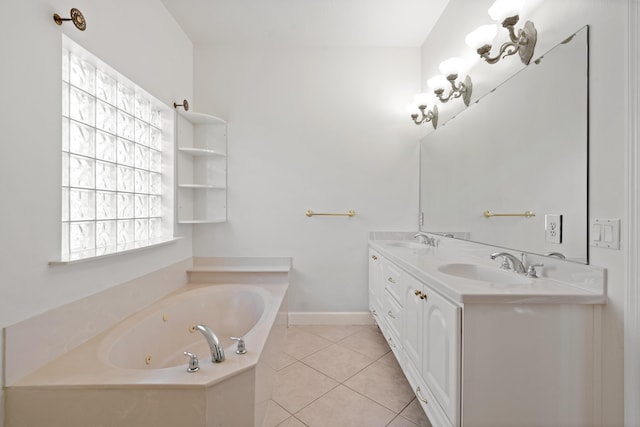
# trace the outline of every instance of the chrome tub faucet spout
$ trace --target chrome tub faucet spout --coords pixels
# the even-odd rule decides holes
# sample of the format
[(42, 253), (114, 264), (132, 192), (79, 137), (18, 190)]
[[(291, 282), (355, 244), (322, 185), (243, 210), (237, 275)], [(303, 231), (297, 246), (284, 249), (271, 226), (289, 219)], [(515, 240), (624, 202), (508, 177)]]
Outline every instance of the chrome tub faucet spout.
[(197, 330), (204, 336), (208, 344), (211, 351), (211, 357), (212, 362), (218, 363), (225, 360), (225, 356), (224, 351), (219, 339), (212, 329), (204, 325), (199, 324), (194, 328)]

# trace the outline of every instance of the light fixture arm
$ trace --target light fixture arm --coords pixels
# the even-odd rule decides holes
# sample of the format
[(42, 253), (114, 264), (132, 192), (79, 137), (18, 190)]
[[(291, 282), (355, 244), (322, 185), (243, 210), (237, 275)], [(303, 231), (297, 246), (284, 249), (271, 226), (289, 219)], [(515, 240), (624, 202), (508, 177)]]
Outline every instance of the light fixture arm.
[(452, 99), (458, 98), (462, 96), (464, 102), (467, 107), (469, 105), (472, 91), (472, 85), (470, 77), (466, 76), (465, 80), (457, 83), (456, 82), (459, 74), (451, 74), (445, 77), (449, 82), (451, 86), (448, 94), (444, 97), (444, 89), (440, 88), (433, 90), (435, 94), (441, 102), (445, 103)]
[(419, 108), (421, 117), (419, 119), (419, 115), (415, 113), (410, 115), (416, 125), (419, 125), (427, 122), (431, 122), (434, 129), (438, 128), (437, 127), (438, 119), (438, 112), (437, 105), (434, 105), (432, 110), (426, 110), (427, 106), (425, 105), (421, 105), (417, 107)]
[(534, 25), (531, 21), (527, 21), (523, 28), (519, 29), (516, 35), (515, 26), (519, 20), (519, 16), (515, 15), (511, 17), (507, 17), (501, 24), (508, 31), (510, 40), (501, 45), (499, 52), (496, 56), (490, 57), (489, 53), (492, 45), (486, 44), (477, 49), (477, 53), (489, 64), (493, 64), (506, 57), (514, 54), (518, 52), (522, 62), (527, 66), (532, 58), (537, 38), (537, 31)]

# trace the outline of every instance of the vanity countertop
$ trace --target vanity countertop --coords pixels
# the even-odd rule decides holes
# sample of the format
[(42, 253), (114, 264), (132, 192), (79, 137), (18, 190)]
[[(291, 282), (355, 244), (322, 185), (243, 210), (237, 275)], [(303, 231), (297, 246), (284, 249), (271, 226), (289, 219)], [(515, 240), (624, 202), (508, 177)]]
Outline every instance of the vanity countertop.
[[(511, 271), (507, 272), (499, 269), (499, 261), (490, 259), (489, 255), (493, 252), (492, 247), (435, 236), (438, 241), (437, 247), (415, 245), (416, 241), (411, 233), (371, 233), (369, 247), (399, 266), (420, 280), (426, 282), (436, 290), (451, 299), (460, 303), (505, 304), (603, 304), (607, 303), (606, 286), (606, 271), (602, 268), (553, 259), (548, 257), (529, 255), (529, 261), (536, 263), (541, 261), (546, 265), (538, 270), (539, 278), (528, 278)], [(496, 274), (500, 279), (496, 281), (486, 281), (466, 278), (444, 273), (440, 269), (455, 264), (476, 266), (483, 271)], [(506, 251), (518, 256), (518, 251)]]

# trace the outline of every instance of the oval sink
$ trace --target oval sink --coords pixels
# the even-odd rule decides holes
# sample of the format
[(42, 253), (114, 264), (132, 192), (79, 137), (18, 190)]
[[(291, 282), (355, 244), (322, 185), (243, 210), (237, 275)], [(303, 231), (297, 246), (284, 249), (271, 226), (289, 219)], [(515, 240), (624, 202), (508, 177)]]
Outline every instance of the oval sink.
[(405, 241), (400, 241), (398, 242), (392, 242), (386, 243), (386, 245), (394, 247), (398, 247), (414, 249), (428, 249), (427, 245), (415, 242)]
[(462, 278), (498, 284), (531, 284), (531, 279), (517, 275), (515, 272), (509, 272), (491, 268), (475, 264), (457, 263), (441, 265), (438, 269), (442, 273)]

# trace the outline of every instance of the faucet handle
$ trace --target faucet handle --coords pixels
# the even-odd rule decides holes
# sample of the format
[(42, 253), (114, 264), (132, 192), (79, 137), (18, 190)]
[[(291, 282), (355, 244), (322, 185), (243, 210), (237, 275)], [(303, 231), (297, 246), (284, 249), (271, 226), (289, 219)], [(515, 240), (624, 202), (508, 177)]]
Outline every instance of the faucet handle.
[(230, 339), (238, 341), (237, 345), (236, 354), (246, 354), (247, 352), (244, 339), (240, 337), (230, 337)]
[(500, 268), (504, 270), (511, 270), (511, 267), (509, 261), (507, 257), (503, 255), (501, 255), (502, 261)]
[(530, 264), (527, 271), (526, 276), (532, 278), (537, 278), (538, 276), (535, 268), (538, 267), (542, 267), (545, 265), (541, 263), (536, 263), (538, 264)]
[(187, 372), (191, 373), (195, 372), (199, 370), (199, 364), (198, 359), (196, 354), (189, 352), (185, 351), (184, 354), (190, 358), (189, 363), (187, 370)]

